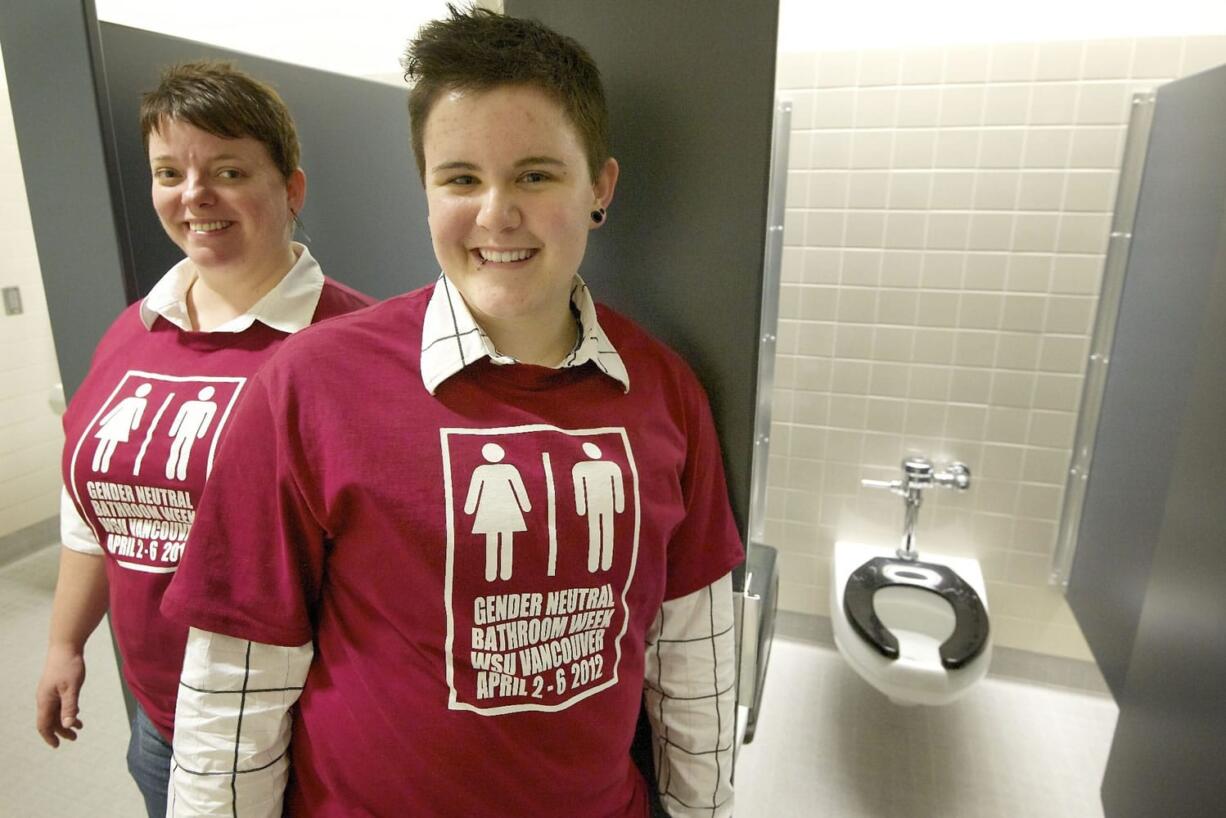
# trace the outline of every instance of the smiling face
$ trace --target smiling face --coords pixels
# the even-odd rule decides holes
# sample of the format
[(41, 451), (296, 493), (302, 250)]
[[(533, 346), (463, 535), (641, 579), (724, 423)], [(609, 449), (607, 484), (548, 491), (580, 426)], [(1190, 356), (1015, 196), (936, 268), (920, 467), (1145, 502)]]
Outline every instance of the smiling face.
[(305, 175), (298, 168), (287, 181), (272, 161), (264, 144), (252, 138), (225, 139), (178, 120), (166, 120), (149, 134), (148, 145), (154, 207), (168, 236), (179, 246), (200, 272), (239, 275), (264, 276), (277, 269), (284, 273), (287, 254), (293, 263), (290, 242), (293, 214), (301, 208), (305, 195)]
[[(569, 322), (569, 288), (583, 258), (589, 231), (596, 226), (590, 213), (609, 204), (617, 178), (617, 163), (610, 158), (593, 182), (580, 138), (560, 106), (540, 90), (531, 87), (503, 86), (483, 91), (456, 91), (441, 95), (428, 114), (423, 141), (430, 230), (437, 259), (477, 319), (502, 349), (507, 340), (536, 345)], [(520, 337), (505, 340), (508, 332)]]

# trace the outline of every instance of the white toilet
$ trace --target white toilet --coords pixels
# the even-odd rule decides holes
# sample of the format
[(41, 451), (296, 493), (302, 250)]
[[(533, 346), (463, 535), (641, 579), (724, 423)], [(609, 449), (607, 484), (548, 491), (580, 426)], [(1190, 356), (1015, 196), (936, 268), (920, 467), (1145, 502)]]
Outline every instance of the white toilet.
[(984, 579), (977, 560), (924, 554), (904, 560), (894, 548), (845, 541), (836, 543), (831, 572), (831, 616), (836, 647), (858, 674), (897, 704), (944, 705), (958, 698), (986, 674), (992, 656)]

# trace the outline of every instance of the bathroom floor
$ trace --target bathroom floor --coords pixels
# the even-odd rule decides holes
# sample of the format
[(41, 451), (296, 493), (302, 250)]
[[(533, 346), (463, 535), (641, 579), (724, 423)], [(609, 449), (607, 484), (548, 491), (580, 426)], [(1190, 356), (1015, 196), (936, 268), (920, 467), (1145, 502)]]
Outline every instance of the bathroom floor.
[[(737, 775), (737, 818), (1095, 818), (1102, 815), (1097, 794), (1118, 712), (1110, 698), (988, 678), (957, 703), (941, 709), (896, 707), (858, 678), (832, 649), (779, 637), (774, 645), (761, 718), (755, 740), (741, 751)], [(0, 651), (8, 671), (0, 674), (0, 818), (134, 818), (144, 809), (124, 763), (128, 731), (108, 630), (100, 628), (86, 648), (88, 673), (81, 706), (85, 728), (77, 742), (51, 751), (34, 731), (33, 692), (43, 661), (58, 555), (57, 545), (0, 568)]]
[(1059, 818), (1102, 818), (1099, 791), (1119, 710), (1109, 697), (988, 677), (955, 703), (942, 708), (898, 707), (860, 679), (832, 648), (775, 637), (762, 711), (754, 741), (743, 748), (737, 763), (737, 818)]

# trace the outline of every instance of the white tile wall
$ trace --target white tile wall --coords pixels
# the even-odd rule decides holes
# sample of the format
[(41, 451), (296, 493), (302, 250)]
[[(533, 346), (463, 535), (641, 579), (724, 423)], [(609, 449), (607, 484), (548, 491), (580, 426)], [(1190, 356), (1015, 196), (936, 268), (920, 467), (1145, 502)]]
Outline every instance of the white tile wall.
[(0, 59), (0, 248), (0, 287), (19, 286), (24, 310), (19, 316), (0, 315), (0, 537), (58, 514), (59, 477), (59, 456), (63, 439), (58, 417), (51, 410), (48, 401), (52, 388), (60, 380), (29, 213), (7, 87)]
[(893, 540), (902, 528), (899, 498), (858, 487), (861, 477), (893, 479), (905, 453), (966, 461), (976, 476), (967, 495), (931, 492), (921, 515), (919, 547), (982, 560), (997, 641), (1005, 646), (1080, 659), (1090, 654), (1061, 594), (1047, 584), (1132, 93), (1226, 61), (1226, 37), (1037, 43), (781, 55), (777, 85), (794, 104), (767, 509), (767, 541), (780, 549), (783, 608), (826, 615), (832, 543), (842, 537)]

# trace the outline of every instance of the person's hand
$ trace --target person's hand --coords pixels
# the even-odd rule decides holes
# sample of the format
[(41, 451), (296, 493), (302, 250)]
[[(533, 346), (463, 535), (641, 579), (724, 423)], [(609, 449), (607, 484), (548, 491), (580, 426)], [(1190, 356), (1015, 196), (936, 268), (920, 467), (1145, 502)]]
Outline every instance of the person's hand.
[(37, 729), (44, 741), (53, 748), (59, 747), (61, 737), (72, 742), (76, 740), (78, 730), (84, 725), (78, 717), (78, 697), (85, 678), (85, 662), (81, 652), (52, 646), (49, 650), (43, 672), (36, 689)]

